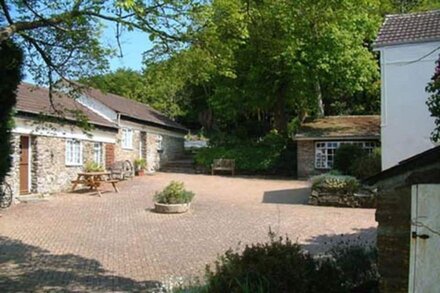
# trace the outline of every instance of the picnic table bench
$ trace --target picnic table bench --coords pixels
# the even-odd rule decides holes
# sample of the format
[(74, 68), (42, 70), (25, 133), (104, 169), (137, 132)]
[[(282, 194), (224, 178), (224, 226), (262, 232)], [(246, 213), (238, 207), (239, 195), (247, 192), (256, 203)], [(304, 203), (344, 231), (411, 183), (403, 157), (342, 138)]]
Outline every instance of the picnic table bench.
[(213, 164), (211, 166), (211, 174), (214, 175), (214, 172), (217, 171), (230, 171), (233, 176), (234, 176), (235, 172), (235, 160), (231, 159), (215, 159), (214, 161), (213, 159)]
[(113, 188), (114, 188), (115, 192), (119, 193), (119, 189), (117, 188), (117, 184), (120, 180), (112, 179), (110, 177), (111, 173), (109, 172), (79, 172), (76, 180), (72, 180), (71, 183), (73, 184), (72, 189), (73, 192), (79, 183), (80, 184), (87, 186), (92, 190), (96, 190), (99, 196), (102, 197), (101, 193), (99, 189), (102, 183), (108, 183), (112, 184)]

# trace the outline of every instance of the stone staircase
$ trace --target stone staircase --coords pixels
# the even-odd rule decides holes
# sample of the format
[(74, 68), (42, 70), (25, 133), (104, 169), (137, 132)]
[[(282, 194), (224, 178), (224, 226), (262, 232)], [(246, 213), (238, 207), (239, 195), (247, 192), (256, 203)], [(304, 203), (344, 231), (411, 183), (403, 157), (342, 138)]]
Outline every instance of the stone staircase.
[(173, 160), (169, 161), (163, 166), (162, 166), (160, 170), (161, 172), (176, 173), (183, 173), (192, 174), (196, 173), (193, 154), (191, 153), (186, 153), (183, 155)]

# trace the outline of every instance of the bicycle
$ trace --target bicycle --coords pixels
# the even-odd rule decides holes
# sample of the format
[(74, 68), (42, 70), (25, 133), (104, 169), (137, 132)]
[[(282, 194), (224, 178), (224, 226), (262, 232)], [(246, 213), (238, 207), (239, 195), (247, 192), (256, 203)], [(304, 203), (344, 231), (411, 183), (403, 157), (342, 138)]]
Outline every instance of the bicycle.
[(9, 184), (5, 182), (4, 181), (1, 185), (0, 183), (0, 208), (7, 208), (11, 205), (12, 201), (12, 190)]

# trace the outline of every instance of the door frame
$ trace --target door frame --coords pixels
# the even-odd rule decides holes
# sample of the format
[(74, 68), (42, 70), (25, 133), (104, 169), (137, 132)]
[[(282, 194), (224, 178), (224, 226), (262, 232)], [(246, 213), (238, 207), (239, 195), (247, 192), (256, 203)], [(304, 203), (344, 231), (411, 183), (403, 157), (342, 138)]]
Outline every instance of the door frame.
[[(28, 135), (20, 135), (19, 140), (20, 138), (20, 146), (21, 144), (21, 138), (23, 137), (27, 137), (28, 139), (28, 181), (27, 194), (31, 193), (32, 179), (32, 170), (31, 172), (32, 166), (32, 141), (32, 136)], [(18, 161), (20, 162), (21, 158), (21, 149), (19, 146), (19, 156), (20, 156)], [(20, 169), (19, 172), (19, 183), (21, 180)], [(19, 163), (19, 168), (21, 168), (20, 165)]]

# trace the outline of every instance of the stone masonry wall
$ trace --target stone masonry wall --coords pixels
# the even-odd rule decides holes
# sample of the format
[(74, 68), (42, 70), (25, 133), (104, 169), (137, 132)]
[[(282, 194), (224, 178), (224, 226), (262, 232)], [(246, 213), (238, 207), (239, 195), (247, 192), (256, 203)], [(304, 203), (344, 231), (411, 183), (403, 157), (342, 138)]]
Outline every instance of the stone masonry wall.
[[(67, 190), (72, 186), (70, 181), (76, 179), (77, 173), (83, 171), (83, 166), (66, 166), (65, 161), (65, 153), (66, 139), (60, 138), (39, 136), (32, 139), (32, 165), (31, 169), (32, 175), (32, 192), (44, 194)], [(85, 162), (93, 160), (93, 142), (87, 141), (82, 141), (83, 153), (83, 162)]]
[(184, 138), (169, 136), (163, 135), (163, 142), (162, 140), (163, 151), (161, 155), (160, 153), (160, 165), (162, 166), (168, 162), (179, 157), (183, 155), (184, 151)]
[(133, 163), (134, 160), (139, 159), (140, 153), (139, 147), (140, 145), (141, 135), (141, 131), (134, 129), (133, 130), (133, 142), (132, 147), (133, 148), (129, 149), (122, 148), (122, 129), (119, 129), (119, 130), (116, 137), (115, 152), (115, 160), (118, 161), (125, 160), (123, 161), (128, 160)]
[(12, 141), (11, 139), (13, 153), (12, 154), (12, 165), (10, 170), (8, 174), (5, 179), (5, 180), (11, 187), (14, 196), (18, 194), (19, 194), (19, 177), (20, 171), (19, 173), (20, 153), (19, 145), (20, 143), (20, 136), (15, 134), (12, 135)]
[(297, 176), (300, 178), (305, 178), (315, 174), (314, 160), (315, 156), (315, 150), (314, 141), (308, 141), (310, 140), (305, 141), (299, 140), (297, 143)]

